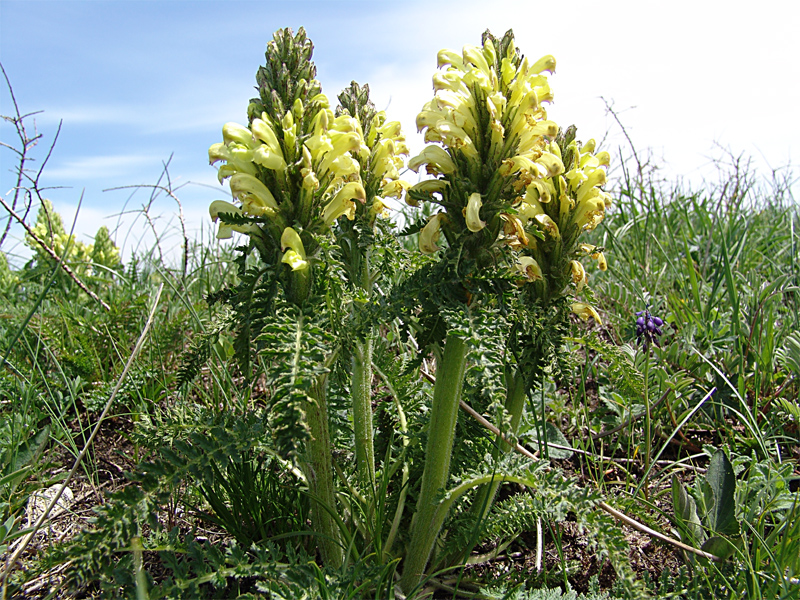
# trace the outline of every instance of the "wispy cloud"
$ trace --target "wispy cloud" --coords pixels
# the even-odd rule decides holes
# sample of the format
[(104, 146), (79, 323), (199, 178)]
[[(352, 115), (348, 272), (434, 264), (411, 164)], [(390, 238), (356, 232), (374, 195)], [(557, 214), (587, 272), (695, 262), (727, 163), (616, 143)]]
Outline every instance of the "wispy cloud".
[(55, 164), (45, 171), (48, 179), (73, 181), (78, 180), (85, 181), (90, 180), (129, 177), (140, 172), (142, 167), (152, 166), (156, 168), (162, 163), (162, 157), (154, 155), (136, 154), (129, 154), (125, 155), (105, 156), (87, 156), (70, 159)]

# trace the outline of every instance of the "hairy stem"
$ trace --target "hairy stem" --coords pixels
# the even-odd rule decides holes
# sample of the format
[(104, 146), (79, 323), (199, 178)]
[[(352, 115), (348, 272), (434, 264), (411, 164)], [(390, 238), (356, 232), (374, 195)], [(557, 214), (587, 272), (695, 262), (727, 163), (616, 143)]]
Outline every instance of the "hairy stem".
[(308, 444), (308, 455), (307, 476), (312, 493), (315, 497), (311, 517), (314, 531), (320, 535), (318, 543), (324, 564), (337, 568), (341, 567), (343, 560), (342, 548), (339, 542), (341, 536), (335, 517), (336, 506), (332, 459), (325, 386), (323, 381), (318, 384), (313, 391), (314, 396), (304, 406), (311, 437)]
[[(370, 329), (363, 340), (356, 341), (354, 345), (352, 368), (352, 383), (351, 388), (353, 407), (353, 418), (356, 459), (360, 482), (368, 490), (375, 490), (375, 472), (373, 420), (371, 401), (372, 377), (373, 334)], [(368, 297), (371, 291), (369, 271), (368, 248), (363, 252), (354, 252), (356, 284), (364, 290)]]
[(450, 474), (450, 462), (455, 434), (455, 428), (465, 372), (467, 345), (463, 339), (451, 334), (447, 337), (441, 360), (437, 367), (424, 467), (420, 494), (411, 527), (411, 540), (407, 550), (401, 583), (402, 589), (408, 593), (419, 584), (422, 579), (435, 541), (439, 533), (444, 515), (439, 514), (437, 496), (446, 485)]
[(360, 482), (367, 490), (375, 490), (375, 468), (373, 434), (373, 419), (371, 403), (371, 398), (373, 339), (370, 332), (365, 340), (356, 342), (353, 355), (352, 392), (356, 459)]

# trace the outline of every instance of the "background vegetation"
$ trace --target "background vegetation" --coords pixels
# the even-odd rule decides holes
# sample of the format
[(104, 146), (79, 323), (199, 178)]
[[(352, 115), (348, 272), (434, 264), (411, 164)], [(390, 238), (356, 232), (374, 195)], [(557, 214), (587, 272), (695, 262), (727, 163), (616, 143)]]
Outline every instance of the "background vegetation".
[[(21, 192), (5, 207), (27, 223), (33, 258), (22, 268), (11, 267), (0, 252), (0, 403), (0, 548), (8, 559), (24, 538), (35, 494), (63, 481), (74, 463), (79, 468), (68, 484), (74, 499), (45, 523), (22, 554), (3, 571), (3, 597), (144, 597), (391, 598), (398, 565), (390, 543), (405, 544), (407, 532), (391, 528), (406, 499), (420, 492), (391, 482), (415, 480), (425, 442), (425, 413), (433, 388), (416, 365), (418, 351), (393, 320), (381, 324), (374, 342), (372, 392), (379, 495), (364, 498), (352, 454), (340, 450), (333, 458), (341, 483), (336, 490), (346, 557), (341, 567), (321, 566), (309, 524), (311, 501), (301, 473), (278, 450), (264, 414), (275, 391), (267, 384), (284, 365), (255, 357), (254, 374), (244, 373), (237, 361), (231, 313), (208, 295), (238, 283), (234, 250), (222, 245), (188, 243), (178, 266), (162, 259), (159, 248), (121, 264), (107, 233), (99, 232), (92, 246), (80, 245), (41, 195), (23, 132), (17, 145)], [(604, 325), (574, 320), (558, 366), (529, 398), (518, 441), (553, 467), (518, 466), (537, 487), (505, 484), (492, 511), (476, 520), (467, 500), (456, 503), (439, 556), (453, 567), (434, 574), (425, 588), (441, 597), (528, 598), (643, 596), (698, 598), (797, 598), (800, 594), (800, 431), (800, 361), (798, 208), (788, 189), (792, 174), (776, 172), (770, 181), (759, 178), (739, 159), (719, 165), (719, 182), (694, 191), (666, 181), (632, 154), (605, 188), (616, 200), (590, 241), (606, 249), (608, 271), (589, 273), (589, 284)], [(452, 473), (464, 481), (491, 456), (495, 435), (462, 411)], [(334, 369), (329, 380), (332, 446), (346, 449), (354, 433), (345, 402), (349, 374)], [(424, 262), (411, 235), (401, 242), (386, 241), (380, 260), (388, 286), (408, 276)], [(492, 347), (473, 358), (464, 394), (467, 403), (486, 410)], [(706, 558), (612, 520), (603, 503), (652, 529), (724, 560)], [(637, 343), (636, 312), (647, 310), (664, 321), (657, 344)], [(261, 344), (278, 343), (280, 331), (267, 330)], [(97, 424), (100, 430), (85, 454), (81, 453)], [(7, 117), (22, 126), (20, 113)]]

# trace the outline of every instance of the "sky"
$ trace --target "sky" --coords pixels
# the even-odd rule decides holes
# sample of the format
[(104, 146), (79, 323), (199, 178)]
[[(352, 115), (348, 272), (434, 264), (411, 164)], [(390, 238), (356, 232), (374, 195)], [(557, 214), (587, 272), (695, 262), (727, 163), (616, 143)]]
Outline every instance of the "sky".
[[(352, 1), (73, 1), (0, 0), (0, 58), (21, 114), (43, 111), (27, 119), (29, 130), (42, 134), (29, 167), (41, 167), (60, 124), (61, 129), (39, 182), (69, 227), (74, 219), (78, 238), (89, 243), (99, 225), (107, 225), (126, 256), (148, 249), (147, 224), (140, 212), (150, 201), (151, 189), (122, 187), (156, 185), (168, 162), (169, 179), (182, 208), (190, 237), (209, 236), (208, 204), (229, 197), (206, 158), (209, 145), (221, 141), (221, 125), (230, 121), (246, 123), (246, 109), (267, 44), (276, 29), (304, 27), (315, 46), (314, 59), (323, 91), (332, 99), (353, 80), (369, 84), (374, 104), (402, 123), (413, 152), (423, 148), (414, 126), (415, 115), (432, 95), (431, 78), (439, 49), (477, 45), (487, 27), (498, 37), (513, 27), (518, 48), (533, 60), (550, 53), (557, 58), (556, 72), (550, 79), (555, 97), (547, 115), (564, 127), (575, 123), (579, 139), (596, 138), (616, 158), (630, 155), (631, 143), (641, 158), (659, 166), (659, 177), (694, 187), (720, 178), (716, 164), (742, 155), (766, 179), (775, 169), (784, 174), (796, 157), (800, 135), (800, 53), (794, 40), (800, 20), (800, 3), (793, 1), (697, 1), (645, 2), (439, 1), (372, 2)], [(178, 203), (162, 194), (149, 210), (166, 246), (179, 248)], [(8, 203), (13, 194), (16, 159), (13, 151), (0, 146), (0, 192)], [(17, 228), (0, 249), (19, 264), (28, 254)], [(0, 114), (11, 117), (16, 112), (7, 86), (0, 79)], [(0, 141), (19, 149), (15, 129), (7, 121), (0, 125)], [(0, 208), (0, 226), (7, 218)]]

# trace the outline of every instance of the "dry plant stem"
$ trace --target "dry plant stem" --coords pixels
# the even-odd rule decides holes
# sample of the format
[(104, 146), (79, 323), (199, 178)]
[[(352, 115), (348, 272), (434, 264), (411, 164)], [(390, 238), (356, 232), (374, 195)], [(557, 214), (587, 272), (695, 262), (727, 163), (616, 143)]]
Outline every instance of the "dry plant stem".
[(142, 348), (154, 319), (155, 313), (163, 288), (163, 282), (156, 292), (146, 324), (112, 392), (92, 432), (74, 463), (72, 468), (62, 483), (57, 494), (53, 497), (48, 505), (20, 546), (16, 550), (7, 561), (4, 571), (0, 575), (0, 582), (5, 582), (21, 553), (25, 550), (60, 499), (63, 492), (79, 467), (98, 432), (132, 365)]
[[(604, 502), (599, 502), (598, 506), (615, 518), (623, 522), (637, 530), (672, 545), (687, 551), (714, 561), (720, 561), (720, 558), (692, 547), (658, 532), (638, 522), (610, 506)], [(495, 435), (502, 436), (501, 432), (493, 425), (481, 415), (464, 402), (460, 400), (460, 406), (464, 410)], [(535, 460), (539, 459), (536, 455), (518, 444), (515, 444), (515, 450), (527, 457)], [(436, 381), (433, 377), (426, 373), (422, 374), (431, 381)], [(575, 450), (575, 449), (558, 446), (564, 449)], [(556, 447), (552, 443), (548, 445)], [(506, 440), (507, 443), (512, 443)]]
[[(82, 282), (62, 259), (40, 238), (36, 234), (14, 210), (0, 197), (0, 202), (13, 218), (19, 222), (24, 227), (26, 231), (54, 260), (58, 261), (59, 265), (76, 284), (88, 295), (102, 306), (107, 311), (111, 311), (110, 306), (103, 301)], [(84, 197), (82, 193), (81, 200)]]
[[(154, 191), (162, 191), (175, 201), (178, 207), (179, 214), (178, 215), (183, 239), (182, 270), (183, 277), (185, 277), (188, 269), (188, 258), (189, 246), (182, 204), (179, 199), (175, 194), (171, 186), (167, 187), (160, 185), (145, 185), (140, 185), (120, 186), (102, 190), (105, 192), (124, 189), (139, 188), (148, 188)], [(155, 225), (149, 215), (149, 206), (143, 207), (143, 211), (148, 222), (155, 233), (156, 233)], [(167, 165), (165, 165), (165, 172), (166, 174)], [(161, 253), (161, 249), (159, 245), (159, 253)], [(178, 186), (178, 189), (183, 186)], [(169, 178), (168, 172), (167, 177)]]
[[(35, 134), (33, 138), (29, 138), (25, 126), (24, 119), (37, 113), (21, 114), (9, 79), (1, 63), (0, 67), (6, 82), (15, 112), (15, 117), (2, 116), (3, 119), (14, 124), (22, 147), (21, 150), (0, 141), (0, 146), (7, 148), (19, 155), (19, 162), (17, 172), (17, 180), (14, 189), (14, 195), (11, 206), (16, 210), (19, 196), (23, 189), (22, 182), (26, 172), (25, 165), (29, 160), (28, 151), (35, 146), (42, 134)], [(4, 242), (10, 229), (12, 220), (10, 217), (0, 238), (0, 248)], [(60, 123), (55, 138), (56, 140), (60, 131)], [(29, 202), (26, 212), (31, 207)]]

